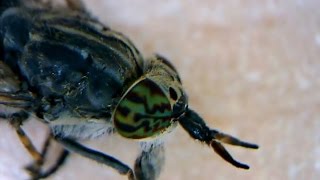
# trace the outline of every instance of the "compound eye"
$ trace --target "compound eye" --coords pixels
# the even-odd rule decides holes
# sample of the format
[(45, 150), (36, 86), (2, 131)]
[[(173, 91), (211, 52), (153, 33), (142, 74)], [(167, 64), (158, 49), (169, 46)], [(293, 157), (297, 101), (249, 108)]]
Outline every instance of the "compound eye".
[[(142, 80), (133, 85), (125, 94), (119, 103), (115, 110), (113, 119), (115, 127), (118, 133), (124, 137), (132, 139), (141, 139), (154, 137), (163, 133), (167, 131), (172, 124), (172, 110), (170, 102), (168, 98), (159, 85), (152, 80), (148, 79), (142, 79)], [(176, 96), (175, 93), (173, 90), (173, 95)]]
[(170, 98), (174, 100), (175, 102), (178, 98), (177, 92), (173, 89), (175, 88), (170, 87), (169, 90)]

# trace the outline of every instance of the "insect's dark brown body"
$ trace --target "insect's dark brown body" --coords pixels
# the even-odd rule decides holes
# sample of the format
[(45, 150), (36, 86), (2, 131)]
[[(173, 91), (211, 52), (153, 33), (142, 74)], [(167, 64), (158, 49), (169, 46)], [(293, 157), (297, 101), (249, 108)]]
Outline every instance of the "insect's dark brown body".
[(111, 117), (111, 113), (105, 111), (116, 102), (114, 102), (132, 82), (142, 75), (142, 58), (138, 52), (125, 37), (103, 26), (97, 22), (85, 16), (70, 12), (51, 12), (47, 10), (29, 10), (22, 8), (13, 8), (3, 12), (1, 20), (1, 33), (3, 41), (3, 59), (6, 64), (10, 65), (14, 72), (18, 74), (20, 78), (27, 82), (28, 89), (36, 93), (39, 99), (48, 102), (49, 107), (39, 107), (38, 114), (51, 112), (51, 118), (57, 118), (62, 111), (69, 111), (76, 114), (96, 117), (107, 116)]
[[(148, 180), (155, 179), (159, 176), (164, 159), (164, 149), (163, 143), (156, 140), (162, 133), (169, 132), (179, 123), (189, 134), (193, 138), (201, 141), (212, 147), (220, 156), (233, 165), (240, 168), (249, 169), (248, 165), (235, 161), (220, 143), (225, 143), (250, 148), (259, 148), (254, 144), (244, 142), (231, 136), (209, 128), (198, 114), (189, 108), (187, 98), (177, 71), (168, 61), (161, 57), (157, 56), (144, 60), (133, 44), (124, 36), (106, 27), (82, 11), (28, 8), (24, 6), (18, 7), (18, 0), (0, 2), (0, 108), (6, 106), (16, 108), (16, 112), (5, 113), (0, 109), (0, 118), (6, 119), (15, 129), (22, 142), (35, 160), (33, 166), (28, 168), (34, 179), (46, 177), (55, 172), (65, 159), (68, 151), (74, 152), (114, 168), (121, 174), (128, 175), (129, 179)], [(133, 169), (111, 156), (89, 149), (75, 141), (98, 136), (110, 131), (115, 131), (123, 137), (141, 140), (141, 153), (137, 158)], [(64, 146), (65, 150), (53, 168), (43, 173), (41, 169), (49, 142), (45, 143), (45, 147), (41, 154), (37, 152), (21, 128), (23, 121), (27, 119), (31, 113), (50, 126), (53, 138)], [(5, 79), (5, 72), (11, 76)]]

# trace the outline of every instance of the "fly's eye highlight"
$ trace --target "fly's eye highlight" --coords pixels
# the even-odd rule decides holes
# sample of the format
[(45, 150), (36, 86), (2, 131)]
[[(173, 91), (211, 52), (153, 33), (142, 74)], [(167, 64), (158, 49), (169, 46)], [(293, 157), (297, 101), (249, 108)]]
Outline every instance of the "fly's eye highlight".
[(132, 85), (122, 98), (116, 108), (114, 113), (113, 118), (114, 125), (118, 133), (124, 137), (132, 139), (141, 139), (153, 137), (163, 133), (171, 126), (172, 112), (172, 108), (169, 100), (161, 88), (155, 82), (147, 78), (143, 79)]

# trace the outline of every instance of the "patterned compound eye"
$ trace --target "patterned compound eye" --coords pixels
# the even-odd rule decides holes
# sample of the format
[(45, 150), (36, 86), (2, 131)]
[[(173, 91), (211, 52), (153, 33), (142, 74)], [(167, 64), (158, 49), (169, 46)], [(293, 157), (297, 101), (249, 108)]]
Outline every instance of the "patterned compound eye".
[[(134, 139), (141, 139), (150, 138), (161, 134), (170, 129), (173, 124), (172, 119), (172, 107), (168, 98), (162, 88), (155, 82), (152, 79), (144, 78), (133, 84), (129, 89), (122, 98), (119, 103), (114, 112), (113, 117), (114, 125), (118, 133), (124, 137)], [(173, 91), (171, 96), (175, 96)]]

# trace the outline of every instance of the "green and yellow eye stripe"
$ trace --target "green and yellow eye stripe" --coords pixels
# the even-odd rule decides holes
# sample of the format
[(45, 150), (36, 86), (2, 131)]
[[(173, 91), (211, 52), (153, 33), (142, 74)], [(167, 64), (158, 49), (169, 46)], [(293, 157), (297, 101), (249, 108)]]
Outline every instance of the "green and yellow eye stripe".
[(145, 78), (134, 84), (123, 97), (117, 107), (114, 113), (113, 117), (114, 125), (119, 134), (127, 138), (136, 139), (141, 139), (153, 137), (162, 133), (172, 124), (171, 119), (172, 113), (172, 109), (168, 98), (159, 86), (159, 85), (150, 79)]

